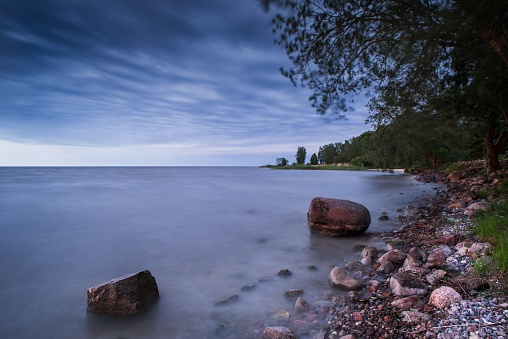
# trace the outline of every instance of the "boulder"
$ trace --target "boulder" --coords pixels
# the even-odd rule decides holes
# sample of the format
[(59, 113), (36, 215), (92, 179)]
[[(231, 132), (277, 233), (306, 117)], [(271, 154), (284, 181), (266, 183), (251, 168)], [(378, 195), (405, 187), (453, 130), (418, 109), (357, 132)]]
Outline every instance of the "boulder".
[(263, 332), (263, 339), (296, 339), (296, 337), (292, 330), (286, 327), (280, 326), (270, 326), (272, 327), (267, 327)]
[(452, 288), (447, 286), (443, 286), (433, 291), (431, 295), (429, 300), (429, 304), (438, 308), (441, 309), (448, 307), (453, 303), (460, 302), (462, 299), (461, 295)]
[(456, 171), (454, 171), (450, 173), (447, 178), (451, 181), (454, 182), (463, 179), (464, 177), (461, 172)]
[(222, 306), (229, 305), (235, 302), (239, 299), (239, 296), (237, 295), (233, 295), (225, 299), (219, 301), (214, 304), (217, 306)]
[(366, 231), (369, 226), (371, 221), (371, 217), (367, 208), (360, 204), (346, 200), (317, 197), (312, 200), (308, 212), (308, 219), (311, 232), (331, 236), (343, 236), (360, 234)]
[(329, 277), (329, 281), (332, 286), (340, 288), (346, 290), (357, 290), (361, 288), (360, 282), (354, 279), (349, 277), (344, 269), (339, 267), (335, 267), (330, 273)]
[(147, 270), (127, 275), (117, 278), (98, 286), (87, 289), (87, 311), (95, 313), (101, 313), (117, 315), (127, 315), (138, 314), (154, 303), (159, 299), (159, 293), (157, 283), (150, 271)]
[(390, 287), (395, 295), (401, 296), (422, 295), (427, 294), (427, 287), (425, 283), (417, 277), (409, 273), (404, 272), (400, 272), (390, 277)]

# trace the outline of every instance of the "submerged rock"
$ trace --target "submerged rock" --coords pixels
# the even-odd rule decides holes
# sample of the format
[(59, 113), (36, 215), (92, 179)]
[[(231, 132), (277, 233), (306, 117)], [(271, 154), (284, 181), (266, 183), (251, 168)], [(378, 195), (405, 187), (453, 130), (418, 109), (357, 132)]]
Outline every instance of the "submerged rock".
[(332, 236), (344, 236), (361, 234), (367, 230), (371, 221), (371, 217), (367, 208), (360, 204), (346, 200), (318, 197), (313, 199), (310, 205), (308, 213), (309, 226), (312, 233), (317, 233)]
[(87, 289), (87, 311), (95, 313), (101, 313), (117, 315), (127, 315), (138, 314), (154, 303), (159, 299), (159, 293), (156, 281), (148, 269), (140, 272), (127, 275), (117, 278), (98, 286)]
[(292, 330), (286, 327), (280, 326), (272, 326), (266, 328), (263, 333), (263, 339), (296, 339), (296, 337)]

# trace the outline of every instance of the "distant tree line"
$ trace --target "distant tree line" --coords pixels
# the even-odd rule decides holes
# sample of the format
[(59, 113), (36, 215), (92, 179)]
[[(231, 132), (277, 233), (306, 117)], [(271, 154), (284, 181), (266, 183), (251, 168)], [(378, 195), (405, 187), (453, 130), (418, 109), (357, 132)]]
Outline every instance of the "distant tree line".
[(370, 112), (368, 121), (376, 129), (344, 142), (322, 146), (318, 154), (318, 161), (323, 163), (346, 162), (361, 164), (368, 167), (435, 167), (455, 159), (465, 160), (472, 157), (485, 157), (488, 173), (501, 170), (499, 159), (508, 143), (508, 0), (469, 0), (259, 0), (267, 7), (272, 3), (279, 9), (273, 21), (278, 43), (284, 49), (292, 65), (280, 70), (293, 84), (307, 86), (313, 93), (310, 99), (318, 114), (337, 114), (340, 118), (351, 109), (350, 97), (360, 93), (368, 93), (371, 97), (368, 107)]

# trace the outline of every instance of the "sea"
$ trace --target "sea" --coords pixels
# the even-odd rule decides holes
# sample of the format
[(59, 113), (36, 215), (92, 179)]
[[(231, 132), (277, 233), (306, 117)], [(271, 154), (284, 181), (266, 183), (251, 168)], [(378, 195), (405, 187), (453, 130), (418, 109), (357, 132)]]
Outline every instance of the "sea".
[[(280, 309), (291, 311), (293, 302), (284, 298), (284, 292), (294, 288), (303, 289), (308, 303), (314, 305), (326, 303), (322, 294), (331, 288), (326, 280), (331, 269), (359, 256), (354, 246), (358, 244), (383, 246), (377, 233), (392, 230), (399, 209), (411, 204), (417, 205), (425, 198), (434, 194), (433, 185), (418, 183), (412, 175), (374, 171), (275, 170), (255, 167), (0, 167), (0, 338), (212, 338), (217, 327), (244, 332), (243, 326), (251, 322), (277, 323), (273, 316)], [(158, 284), (160, 300), (140, 316), (118, 317), (87, 313), (87, 289), (115, 278), (142, 270), (150, 270)], [(306, 213), (313, 197), (346, 199), (363, 204), (371, 213), (372, 221), (368, 231), (360, 236), (335, 238), (310, 234)], [(216, 304), (233, 295), (239, 296), (236, 301), (227, 305)], [(276, 275), (282, 269), (290, 270), (292, 275), (286, 279)], [(391, 218), (387, 221), (377, 220), (384, 211)]]

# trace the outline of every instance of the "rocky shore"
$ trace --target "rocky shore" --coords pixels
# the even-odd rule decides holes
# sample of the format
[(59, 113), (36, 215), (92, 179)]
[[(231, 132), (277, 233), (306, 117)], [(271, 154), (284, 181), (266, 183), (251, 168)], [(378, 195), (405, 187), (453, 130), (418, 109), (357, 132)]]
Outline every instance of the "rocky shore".
[(491, 245), (486, 242), (482, 242), (471, 233), (472, 222), (470, 218), (479, 211), (488, 209), (495, 196), (491, 195), (481, 200), (476, 192), (492, 190), (508, 176), (508, 172), (485, 177), (470, 169), (466, 177), (457, 171), (449, 175), (428, 171), (414, 173), (419, 181), (439, 183), (435, 196), (425, 200), (421, 206), (409, 206), (398, 211), (395, 230), (378, 235), (386, 242), (386, 248), (377, 248), (358, 245), (358, 256), (343, 267), (334, 267), (329, 274), (330, 288), (323, 297), (325, 302), (320, 305), (313, 305), (304, 300), (303, 291), (294, 295), (295, 305), (293, 310), (281, 310), (270, 324), (252, 324), (241, 333), (235, 333), (235, 338), (310, 338), (315, 339), (340, 338), (508, 338), (508, 300), (505, 294), (498, 292), (500, 282), (507, 278), (494, 271), (488, 278), (474, 273), (474, 262), (489, 263), (491, 259), (488, 255)]

